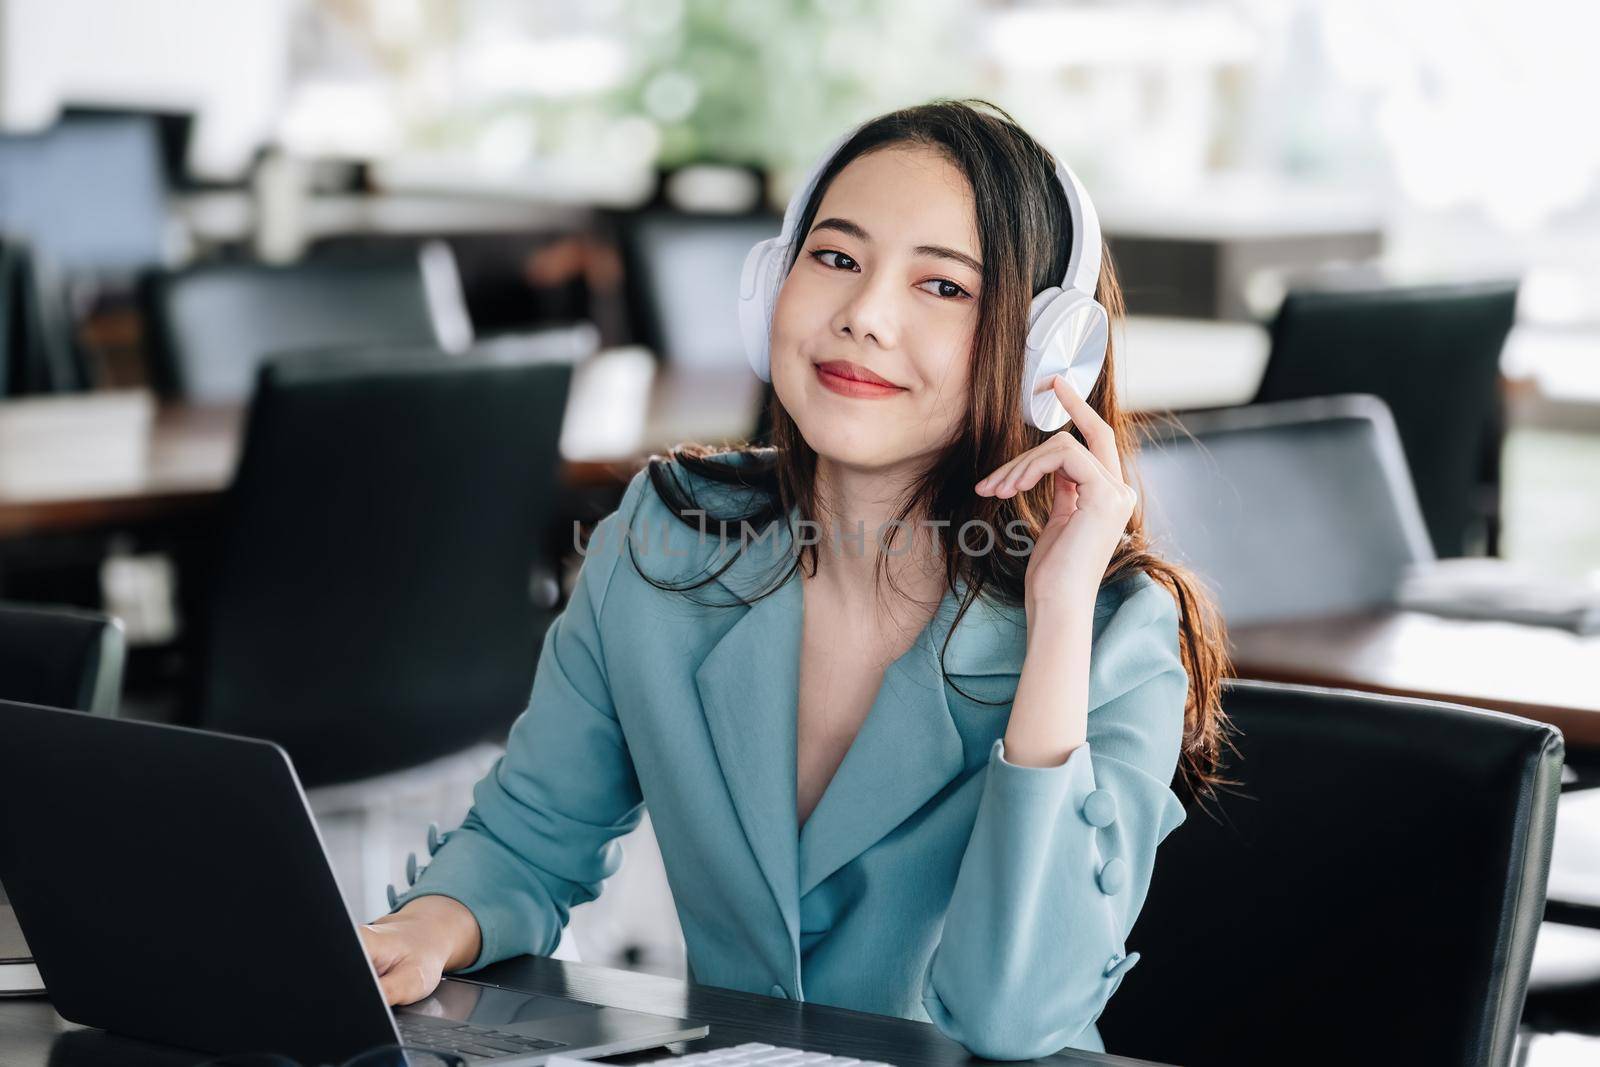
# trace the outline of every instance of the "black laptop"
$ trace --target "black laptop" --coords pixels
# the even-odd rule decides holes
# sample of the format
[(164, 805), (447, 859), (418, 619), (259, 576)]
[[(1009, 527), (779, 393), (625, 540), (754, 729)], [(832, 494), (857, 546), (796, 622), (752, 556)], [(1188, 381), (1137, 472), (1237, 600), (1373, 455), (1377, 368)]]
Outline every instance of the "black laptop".
[(338, 889), (320, 837), (287, 754), (271, 742), (0, 701), (0, 874), (56, 1011), (70, 1021), (148, 1040), (216, 1053), (277, 1052), (310, 1064), (341, 1061), (372, 1047), (400, 1043), (451, 1049), (474, 1061), (514, 1067), (541, 1064), (551, 1055), (593, 1058), (703, 1037), (708, 1025), (451, 978), (426, 1000), (391, 1013)]

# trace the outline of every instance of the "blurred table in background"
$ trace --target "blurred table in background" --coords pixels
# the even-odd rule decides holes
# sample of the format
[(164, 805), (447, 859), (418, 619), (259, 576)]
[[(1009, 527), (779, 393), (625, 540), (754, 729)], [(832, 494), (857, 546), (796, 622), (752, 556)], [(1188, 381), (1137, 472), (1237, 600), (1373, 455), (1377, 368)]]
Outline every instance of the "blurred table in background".
[(1177, 411), (1248, 403), (1262, 380), (1269, 354), (1270, 338), (1264, 326), (1246, 322), (1222, 322), (1144, 315), (1128, 317), (1113, 334), (1121, 403), (1129, 411)]
[(1114, 188), (1096, 195), (1096, 206), (1129, 311), (1142, 315), (1169, 315), (1208, 319), (1247, 321), (1269, 313), (1293, 273), (1338, 264), (1372, 263), (1383, 252), (1385, 221), (1381, 206), (1363, 193), (1243, 176), (1236, 180), (1216, 181), (1180, 197), (1119, 196)]
[[(132, 429), (148, 437), (124, 442), (133, 460), (105, 466), (100, 476), (85, 472), (82, 458), (41, 434), (35, 455), (9, 459), (29, 472), (25, 484), (0, 484), (0, 538), (133, 524), (209, 510), (231, 480), (243, 436), (247, 408), (240, 405), (200, 405), (168, 401), (157, 406), (147, 426)], [(562, 440), (564, 485), (579, 490), (623, 485), (648, 452), (685, 440), (732, 441), (745, 437), (753, 426), (762, 384), (751, 375), (679, 371), (658, 374), (649, 355), (636, 349), (616, 349), (586, 362), (575, 371)], [(74, 407), (96, 411), (106, 406), (104, 397), (91, 394), (76, 398), (49, 397), (48, 406), (79, 423)], [(0, 421), (11, 410), (38, 405), (37, 401), (0, 402)], [(106, 447), (97, 441), (82, 452), (103, 456)], [(112, 434), (127, 432), (121, 424), (105, 431)]]
[[(0, 538), (108, 527), (174, 518), (211, 509), (231, 479), (243, 433), (245, 410), (242, 406), (206, 406), (169, 402), (157, 406), (144, 440), (128, 440), (126, 450), (136, 461), (111, 468), (97, 482), (71, 453), (55, 446), (13, 461), (30, 467), (25, 487), (0, 483)], [(576, 367), (562, 435), (563, 485), (577, 491), (619, 489), (649, 454), (681, 442), (737, 442), (753, 433), (764, 385), (745, 369), (662, 367), (642, 348), (621, 348), (604, 351)], [(1265, 366), (1268, 337), (1259, 325), (1133, 317), (1117, 337), (1124, 406), (1135, 411), (1217, 406), (1248, 401)], [(50, 397), (47, 403), (64, 413), (105, 404), (102, 396)], [(0, 419), (10, 407), (39, 403), (26, 400), (0, 403)]]
[[(193, 511), (208, 509), (232, 475), (243, 419), (242, 408), (169, 404), (157, 408), (139, 465), (130, 470), (107, 471), (102, 479), (87, 478), (69, 457), (56, 453), (36, 458), (27, 489), (0, 487), (0, 538), (143, 523), (154, 519), (179, 518)], [(59, 473), (60, 488), (47, 487), (53, 473)]]
[(1561, 728), (1569, 748), (1600, 751), (1600, 636), (1582, 637), (1557, 628), (1511, 623), (1444, 618), (1416, 612), (1398, 611), (1366, 615), (1287, 621), (1236, 628), (1230, 634), (1234, 672), (1239, 677), (1355, 689), (1454, 702), (1520, 715)]

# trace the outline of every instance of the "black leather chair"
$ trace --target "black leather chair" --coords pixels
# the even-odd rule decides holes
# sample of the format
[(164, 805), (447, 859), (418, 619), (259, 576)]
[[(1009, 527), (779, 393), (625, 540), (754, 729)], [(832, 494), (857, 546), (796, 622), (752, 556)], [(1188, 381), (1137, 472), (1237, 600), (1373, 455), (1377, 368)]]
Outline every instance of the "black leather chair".
[(1500, 355), (1515, 316), (1516, 281), (1471, 284), (1290, 291), (1273, 322), (1270, 355), (1255, 403), (1347, 393), (1378, 395), (1393, 412), (1435, 551), (1442, 558), (1464, 555), (1478, 525), (1492, 554), (1498, 534), (1498, 470), (1504, 423), (1503, 399), (1498, 386)]
[(1181, 414), (1179, 423), (1156, 425), (1140, 463), (1149, 533), (1162, 552), (1187, 563), (1210, 584), (1230, 625), (1239, 625), (1358, 612), (1395, 605), (1400, 581), (1407, 569), (1434, 558), (1391, 416), (1380, 399), (1358, 395), (1305, 399)]
[(62, 281), (54, 270), (49, 269), (26, 241), (9, 236), (0, 241), (0, 397), (7, 396), (76, 391), (88, 385), (88, 373), (72, 341), (72, 330), (63, 298)]
[[(103, 614), (79, 609), (0, 603), (0, 699), (10, 700), (108, 715), (115, 715), (120, 695), (125, 654), (124, 632), (120, 620)], [(41, 992), (43, 987), (24, 947), (4, 887), (0, 885), (0, 945), (7, 946), (0, 953), (0, 976), (6, 989)]]
[(439, 301), (441, 307), (461, 308), (459, 291), (431, 297), (420, 254), (357, 260), (310, 261), (282, 267), (250, 262), (209, 263), (173, 272), (156, 272), (143, 279), (143, 300), (151, 323), (154, 378), (165, 393), (200, 402), (242, 402), (248, 399), (259, 364), (270, 355), (307, 350), (388, 346), (411, 347), (436, 345), (440, 337), (430, 299)]
[(1127, 972), (1099, 1022), (1109, 1052), (1189, 1065), (1405, 1063), (1412, 1065), (1502, 1065), (1511, 1061), (1534, 940), (1542, 914), (1564, 747), (1556, 729), (1514, 716), (1435, 702), (1298, 686), (1234, 680), (1225, 687), (1224, 704), (1240, 731), (1227, 773), (1241, 784), (1189, 818), (1161, 845), (1149, 894), (1127, 944), (1142, 960)]
[(228, 493), (195, 638), (198, 656), (186, 719), (205, 728), (272, 739), (285, 746), (308, 786), (345, 782), (419, 764), (484, 740), (500, 739), (528, 699), (537, 653), (558, 594), (546, 553), (560, 466), (558, 444), (572, 367), (570, 363), (389, 351), (308, 354), (272, 359), (261, 369), (237, 476)]
[(97, 612), (70, 608), (0, 603), (0, 699), (110, 715), (116, 712), (120, 696), (125, 654), (124, 630), (119, 619)]

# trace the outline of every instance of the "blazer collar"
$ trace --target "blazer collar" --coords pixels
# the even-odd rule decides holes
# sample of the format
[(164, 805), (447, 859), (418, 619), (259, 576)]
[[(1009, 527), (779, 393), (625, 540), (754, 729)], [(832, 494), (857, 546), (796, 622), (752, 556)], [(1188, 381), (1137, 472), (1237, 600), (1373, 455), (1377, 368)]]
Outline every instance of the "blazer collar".
[[(959, 775), (966, 764), (962, 738), (950, 713), (938, 657), (967, 586), (946, 593), (935, 615), (910, 648), (888, 667), (866, 720), (802, 830), (797, 830), (797, 698), (804, 600), (798, 571), (749, 608), (720, 636), (694, 674), (711, 739), (738, 818), (798, 951), (799, 898), (895, 829)], [(1019, 675), (1025, 646), (1025, 625), (1021, 611), (980, 599), (967, 611), (945, 650), (945, 667), (951, 675)], [(791, 564), (797, 508), (762, 541), (750, 541), (719, 579), (726, 590), (748, 600), (772, 586)], [(738, 549), (721, 549), (710, 568), (716, 570)]]

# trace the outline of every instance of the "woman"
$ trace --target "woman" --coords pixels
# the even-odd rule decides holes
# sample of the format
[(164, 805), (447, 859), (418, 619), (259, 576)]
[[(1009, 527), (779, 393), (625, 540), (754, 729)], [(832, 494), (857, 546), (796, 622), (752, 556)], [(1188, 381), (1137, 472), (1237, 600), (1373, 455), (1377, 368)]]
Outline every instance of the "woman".
[[(1145, 895), (1158, 843), (1186, 817), (1174, 784), (1196, 797), (1216, 781), (1224, 643), (1213, 609), (1189, 575), (1148, 553), (1126, 468), (1135, 433), (1116, 405), (1112, 353), (1086, 402), (1058, 377), (1053, 385), (1076, 430), (1045, 435), (1018, 416), (1030, 298), (1064, 277), (1071, 243), (1067, 202), (1048, 154), (996, 107), (980, 102), (938, 102), (885, 115), (859, 128), (829, 160), (805, 204), (770, 323), (773, 448), (676, 448), (633, 478), (618, 510), (596, 526), (570, 602), (545, 639), (528, 708), (512, 729), (506, 755), (476, 789), (474, 808), (397, 907), (362, 932), (391, 1003), (420, 1000), (447, 971), (469, 971), (515, 954), (553, 952), (571, 907), (594, 898), (621, 860), (614, 838), (636, 826), (648, 802), (697, 982), (931, 1021), (975, 1054), (1005, 1060), (1102, 1045), (1094, 1020), (1136, 958), (1124, 945)], [(1096, 297), (1117, 319), (1122, 301), (1110, 270), (1101, 270)]]

